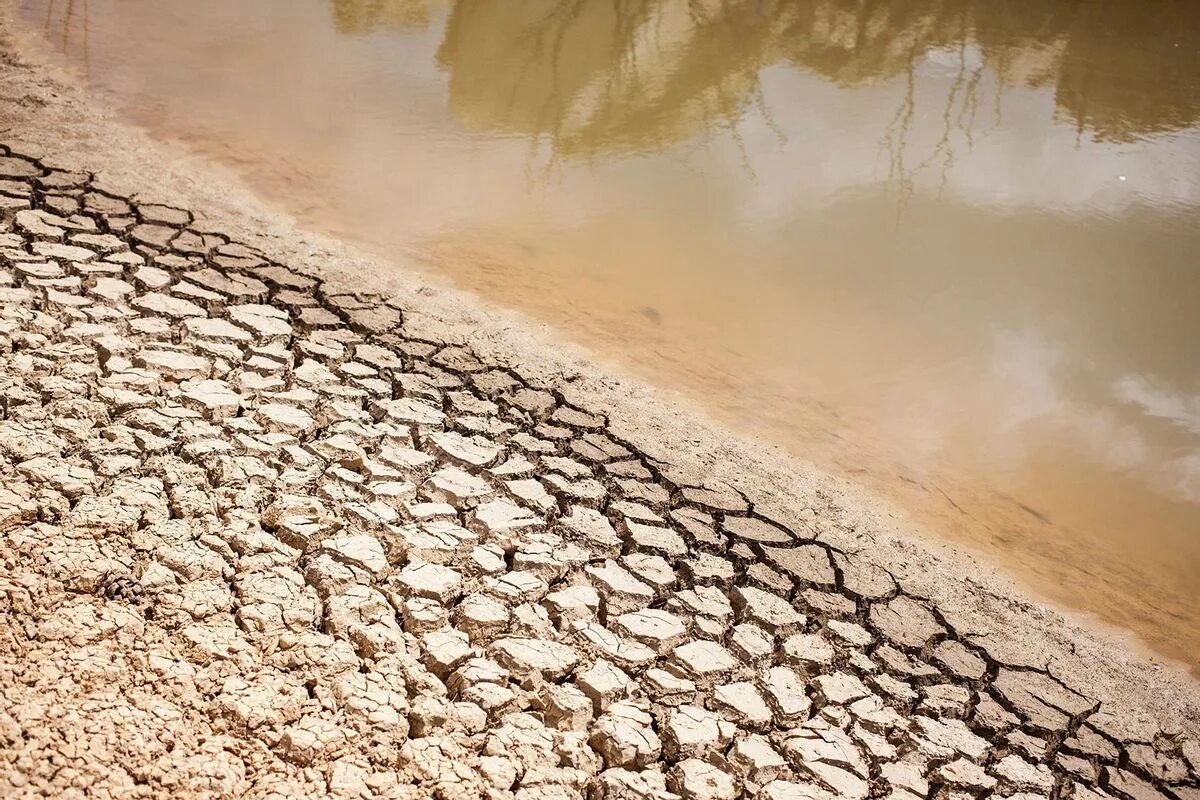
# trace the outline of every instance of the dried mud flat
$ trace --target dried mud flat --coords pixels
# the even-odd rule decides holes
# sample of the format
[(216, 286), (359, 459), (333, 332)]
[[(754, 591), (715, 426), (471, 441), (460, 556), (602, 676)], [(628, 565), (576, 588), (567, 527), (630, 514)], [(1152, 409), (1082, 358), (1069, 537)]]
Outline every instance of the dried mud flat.
[[(137, 197), (85, 170), (113, 156), (90, 153), (84, 137), (39, 160), (0, 144), (0, 796), (15, 797), (765, 798), (1200, 798), (1200, 755), (1194, 685), (1173, 674), (1145, 675), (1145, 662), (1006, 592), (986, 575), (891, 536), (829, 489), (766, 467), (723, 441), (661, 438), (684, 428), (630, 423), (624, 385), (590, 373), (556, 378), (553, 358), (506, 358), (498, 334), (457, 335), (422, 293), (351, 294), (353, 262), (320, 273), (310, 240), (261, 217), (194, 213), (178, 201), (205, 191), (163, 183), (151, 156)], [(26, 65), (4, 65), (6, 94), (24, 116), (2, 136), (44, 143), (69, 111), (65, 88)], [(174, 204), (142, 200), (153, 188)]]

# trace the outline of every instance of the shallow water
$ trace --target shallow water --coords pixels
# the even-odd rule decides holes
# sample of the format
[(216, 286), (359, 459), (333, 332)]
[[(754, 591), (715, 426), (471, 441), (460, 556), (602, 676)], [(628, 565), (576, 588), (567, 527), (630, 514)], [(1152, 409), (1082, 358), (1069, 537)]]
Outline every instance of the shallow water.
[(946, 537), (983, 549), (1053, 599), (1132, 629), (1162, 652), (1200, 664), (1200, 173), (1200, 15), (1192, 0), (831, 0), (401, 1), (377, 0), (91, 0), (23, 0), (24, 20), (135, 122), (233, 165), (308, 225), (426, 268), (490, 299), (530, 312), (654, 382), (683, 390), (728, 423), (884, 492)]

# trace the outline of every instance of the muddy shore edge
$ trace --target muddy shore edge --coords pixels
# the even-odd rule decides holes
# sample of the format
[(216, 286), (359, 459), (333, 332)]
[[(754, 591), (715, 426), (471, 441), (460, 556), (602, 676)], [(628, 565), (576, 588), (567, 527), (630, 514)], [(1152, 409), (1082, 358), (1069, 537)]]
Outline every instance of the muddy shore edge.
[[(1200, 685), (1179, 665), (1154, 664), (1116, 633), (1080, 626), (973, 557), (906, 536), (912, 526), (894, 509), (777, 451), (723, 432), (678, 397), (613, 374), (542, 327), (296, 227), (290, 218), (258, 201), (231, 172), (132, 130), (15, 39), (11, 2), (0, 2), (0, 262), (6, 391), (0, 448), (4, 496), (0, 735), (4, 796), (226, 796), (292, 794), (411, 796), (571, 796), (549, 786), (621, 796), (704, 796), (698, 786), (785, 798), (810, 783), (835, 796), (1019, 793), (1034, 796), (1200, 797)], [(774, 696), (789, 673), (806, 684), (806, 709), (785, 708)], [(448, 553), (420, 537), (435, 523), (461, 537)], [(406, 435), (409, 464), (380, 456)], [(284, 497), (312, 492), (319, 507), (292, 508)], [(485, 663), (506, 673), (490, 680), (462, 672)], [(186, 417), (190, 433), (141, 411)], [(498, 605), (519, 609), (502, 624), (487, 616)], [(849, 749), (830, 759), (815, 739)]]

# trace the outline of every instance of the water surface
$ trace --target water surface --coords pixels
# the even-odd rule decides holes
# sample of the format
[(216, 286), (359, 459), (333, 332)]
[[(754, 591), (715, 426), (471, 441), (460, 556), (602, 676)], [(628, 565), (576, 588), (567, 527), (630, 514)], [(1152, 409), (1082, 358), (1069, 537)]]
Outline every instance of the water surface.
[(729, 424), (882, 491), (942, 535), (989, 552), (1045, 595), (1137, 632), (1161, 651), (1200, 664), (1200, 181), (1200, 14), (1193, 0), (463, 0), (205, 0), (23, 0), (24, 20), (135, 122), (240, 168), (251, 182), (310, 226), (426, 268), (497, 302), (527, 311), (655, 382), (683, 390)]

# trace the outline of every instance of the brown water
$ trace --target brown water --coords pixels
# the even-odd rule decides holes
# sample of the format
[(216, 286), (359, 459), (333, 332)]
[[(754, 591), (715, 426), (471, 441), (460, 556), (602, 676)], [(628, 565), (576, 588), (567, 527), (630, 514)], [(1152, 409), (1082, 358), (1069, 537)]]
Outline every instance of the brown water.
[(988, 551), (1049, 597), (1135, 630), (1161, 651), (1200, 665), (1200, 10), (1194, 0), (460, 0), (205, 0), (24, 0), (25, 20), (134, 121), (231, 164), (310, 226), (420, 264), (485, 297), (529, 312), (657, 383), (681, 389), (730, 424), (881, 490), (947, 537)]

